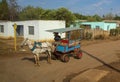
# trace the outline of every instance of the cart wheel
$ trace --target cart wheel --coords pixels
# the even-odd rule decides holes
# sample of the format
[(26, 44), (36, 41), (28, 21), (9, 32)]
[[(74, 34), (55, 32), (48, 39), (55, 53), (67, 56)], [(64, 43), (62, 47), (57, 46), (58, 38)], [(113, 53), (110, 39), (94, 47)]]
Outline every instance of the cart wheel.
[(57, 58), (55, 54), (52, 54), (51, 57), (53, 60), (57, 60)]
[(76, 54), (76, 58), (79, 59), (82, 57), (82, 51), (80, 51)]
[(62, 54), (61, 60), (64, 62), (68, 62), (70, 59), (68, 55), (64, 54), (63, 56)]
[(53, 52), (51, 56), (53, 60), (57, 60), (58, 58), (57, 53), (55, 52)]

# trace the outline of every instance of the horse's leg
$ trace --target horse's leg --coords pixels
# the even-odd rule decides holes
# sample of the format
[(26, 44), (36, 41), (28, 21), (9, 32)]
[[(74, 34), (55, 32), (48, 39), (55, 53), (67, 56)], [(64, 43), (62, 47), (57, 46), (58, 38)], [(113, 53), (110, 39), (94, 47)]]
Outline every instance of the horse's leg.
[(37, 57), (38, 56), (34, 55), (35, 63), (36, 66), (37, 64)]
[(40, 66), (39, 59), (39, 54), (37, 54), (37, 65)]
[(52, 64), (51, 63), (51, 52), (50, 51), (46, 51), (48, 52), (48, 63)]

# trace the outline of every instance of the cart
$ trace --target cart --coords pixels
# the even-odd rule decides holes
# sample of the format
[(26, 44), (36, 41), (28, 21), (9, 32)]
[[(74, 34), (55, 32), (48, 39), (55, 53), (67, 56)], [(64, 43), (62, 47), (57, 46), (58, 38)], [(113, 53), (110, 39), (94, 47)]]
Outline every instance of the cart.
[(54, 49), (53, 56), (57, 59), (59, 59), (63, 61), (64, 62), (68, 62), (69, 61), (71, 56), (72, 56), (77, 59), (80, 59), (82, 56), (82, 52), (80, 48), (81, 47), (80, 42), (81, 41), (82, 29), (80, 28), (73, 27), (75, 28), (71, 27), (73, 28), (62, 28), (58, 29), (46, 30), (49, 32), (62, 34), (63, 32), (65, 36), (66, 37), (59, 40), (61, 41), (54, 42), (55, 46), (55, 51)]

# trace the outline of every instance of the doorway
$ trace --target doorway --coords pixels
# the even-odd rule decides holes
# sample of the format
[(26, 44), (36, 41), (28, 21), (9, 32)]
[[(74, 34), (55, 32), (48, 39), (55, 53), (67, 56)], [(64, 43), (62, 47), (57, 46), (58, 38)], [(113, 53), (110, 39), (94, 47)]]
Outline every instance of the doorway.
[(23, 36), (24, 34), (24, 28), (23, 30), (24, 26), (22, 25), (17, 25), (17, 30), (16, 28), (17, 36)]

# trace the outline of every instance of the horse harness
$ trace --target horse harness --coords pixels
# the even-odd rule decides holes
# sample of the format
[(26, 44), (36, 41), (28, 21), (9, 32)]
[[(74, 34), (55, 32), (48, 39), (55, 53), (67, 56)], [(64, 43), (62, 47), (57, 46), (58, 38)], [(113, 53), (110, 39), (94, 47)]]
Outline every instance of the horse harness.
[(41, 42), (36, 42), (35, 40), (33, 48), (30, 50), (33, 51), (37, 48), (37, 45), (39, 45), (41, 49), (41, 44), (42, 46)]
[[(49, 51), (47, 50), (47, 47), (42, 47), (42, 43), (41, 42), (36, 42), (35, 40), (33, 48), (31, 49), (31, 51), (34, 51), (36, 48), (40, 48), (40, 49), (46, 49), (46, 51)], [(37, 46), (37, 45), (39, 45)], [(40, 46), (38, 47), (38, 46)]]

